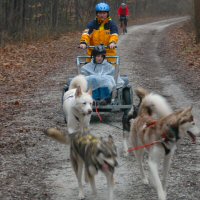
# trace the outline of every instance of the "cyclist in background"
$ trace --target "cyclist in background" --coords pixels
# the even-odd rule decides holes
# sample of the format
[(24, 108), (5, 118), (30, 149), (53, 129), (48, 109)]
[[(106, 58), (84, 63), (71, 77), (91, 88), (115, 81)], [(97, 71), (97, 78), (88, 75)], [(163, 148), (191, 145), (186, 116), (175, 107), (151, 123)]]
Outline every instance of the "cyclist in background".
[(129, 10), (128, 6), (124, 3), (121, 3), (121, 5), (118, 10), (118, 14), (120, 22), (121, 29), (122, 27), (123, 29), (123, 24), (121, 23), (124, 23), (125, 27), (125, 31), (127, 34), (127, 23), (129, 14)]

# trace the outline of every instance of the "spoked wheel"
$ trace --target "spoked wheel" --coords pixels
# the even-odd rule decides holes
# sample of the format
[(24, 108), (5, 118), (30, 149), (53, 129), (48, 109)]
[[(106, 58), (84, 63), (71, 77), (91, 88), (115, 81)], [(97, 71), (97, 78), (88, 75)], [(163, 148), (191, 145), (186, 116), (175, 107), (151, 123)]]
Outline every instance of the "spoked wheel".
[(127, 33), (127, 29), (124, 19), (121, 23), (121, 27), (122, 31), (123, 34)]
[(123, 19), (122, 24), (122, 33), (125, 34), (126, 32), (126, 27)]

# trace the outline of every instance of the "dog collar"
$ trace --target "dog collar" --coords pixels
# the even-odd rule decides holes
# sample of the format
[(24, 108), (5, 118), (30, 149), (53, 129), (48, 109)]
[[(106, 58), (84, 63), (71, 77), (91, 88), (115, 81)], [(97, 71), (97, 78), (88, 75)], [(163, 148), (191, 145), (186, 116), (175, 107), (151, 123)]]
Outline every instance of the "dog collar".
[(99, 142), (99, 139), (89, 134), (89, 130), (90, 129), (86, 129), (83, 131), (87, 130), (88, 132), (88, 134), (84, 135), (85, 136), (80, 137), (78, 141), (84, 144), (91, 144), (89, 143), (94, 144), (95, 144)]
[(179, 129), (177, 128), (173, 128), (170, 126), (169, 125), (169, 130), (175, 137), (176, 141), (178, 141), (180, 139), (179, 134)]
[[(74, 115), (75, 119), (79, 122), (80, 122), (80, 120), (79, 117), (77, 115), (80, 115), (80, 114), (76, 108), (75, 111), (73, 112), (73, 115)], [(76, 115), (76, 114), (78, 114)]]
[(79, 118), (75, 115), (74, 116), (78, 122), (80, 122)]
[(165, 141), (166, 142), (171, 141), (169, 142), (174, 142), (173, 138), (174, 139), (175, 137), (176, 142), (180, 139), (179, 135), (179, 131), (177, 127), (177, 129), (175, 129), (170, 126), (169, 127), (169, 134), (170, 132), (173, 136), (174, 137), (169, 137), (167, 133), (163, 133), (162, 136), (162, 137)]
[[(173, 137), (173, 138), (168, 137), (167, 133), (163, 133), (162, 136), (162, 137), (164, 140), (165, 141), (161, 142), (162, 146), (163, 146), (165, 151), (165, 155), (168, 155), (169, 154), (171, 150), (168, 148), (166, 144), (169, 142), (175, 143), (176, 140), (176, 142), (180, 139), (179, 134), (179, 130), (177, 129), (179, 128), (175, 129), (170, 126), (169, 127), (169, 132), (172, 133)], [(175, 141), (173, 140), (175, 137)]]

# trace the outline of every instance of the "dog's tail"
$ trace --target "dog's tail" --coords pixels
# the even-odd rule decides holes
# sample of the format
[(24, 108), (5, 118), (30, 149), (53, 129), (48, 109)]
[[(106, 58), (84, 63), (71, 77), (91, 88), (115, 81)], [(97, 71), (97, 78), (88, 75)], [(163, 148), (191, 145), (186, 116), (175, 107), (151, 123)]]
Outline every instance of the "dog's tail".
[(164, 97), (158, 94), (148, 92), (148, 91), (141, 87), (139, 87), (135, 89), (135, 91), (136, 95), (140, 98), (141, 102), (142, 102), (139, 109), (139, 113), (140, 113), (145, 110), (148, 114), (152, 115), (154, 113), (158, 115), (160, 117), (164, 117), (172, 113), (172, 111), (171, 107), (167, 101)]
[(80, 87), (81, 89), (81, 91), (86, 92), (87, 90), (87, 81), (84, 75), (79, 75), (75, 77), (74, 77), (70, 83), (69, 89), (74, 89)]
[(151, 93), (147, 95), (146, 94), (145, 98), (144, 98), (141, 106), (145, 107), (150, 110), (152, 111), (149, 111), (158, 115), (158, 117), (163, 117), (167, 116), (173, 112), (171, 107), (167, 101), (164, 97), (158, 94)]
[(44, 133), (48, 136), (61, 143), (66, 144), (70, 144), (70, 140), (69, 136), (66, 135), (57, 129), (55, 128), (50, 128), (44, 131)]
[(150, 93), (145, 89), (141, 87), (139, 87), (135, 89), (135, 92), (136, 94), (140, 99), (141, 100)]

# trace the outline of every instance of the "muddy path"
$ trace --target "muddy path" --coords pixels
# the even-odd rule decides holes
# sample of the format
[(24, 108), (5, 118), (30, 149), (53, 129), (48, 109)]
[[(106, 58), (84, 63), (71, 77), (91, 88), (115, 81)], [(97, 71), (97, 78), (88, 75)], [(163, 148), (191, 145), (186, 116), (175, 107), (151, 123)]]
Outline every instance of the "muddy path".
[[(9, 141), (9, 147), (5, 141), (1, 141), (2, 152), (0, 163), (1, 164), (0, 175), (1, 179), (0, 188), (0, 199), (8, 200), (15, 199), (29, 199), (76, 200), (78, 192), (77, 187), (77, 182), (69, 160), (69, 147), (58, 143), (48, 138), (43, 134), (43, 130), (49, 127), (57, 127), (64, 131), (67, 129), (63, 119), (61, 104), (61, 98), (62, 88), (67, 78), (76, 72), (74, 63), (68, 62), (58, 67), (56, 73), (52, 73), (42, 79), (38, 88), (24, 97), (23, 101), (26, 102), (26, 109), (22, 108), (20, 113), (13, 110), (13, 119), (8, 121), (4, 121), (2, 130), (13, 133)], [(173, 19), (129, 27), (128, 34), (120, 36), (118, 52), (121, 57), (121, 74), (128, 74), (130, 80), (133, 88), (141, 86), (164, 95), (171, 103), (174, 109), (186, 106), (193, 105), (193, 110), (197, 121), (200, 121), (200, 90), (199, 85), (200, 77), (200, 73), (187, 68), (181, 61), (177, 59), (168, 41), (167, 33), (175, 26), (179, 26), (188, 18), (173, 18)], [(91, 123), (91, 129), (93, 134), (104, 136), (111, 134), (114, 138), (118, 148), (119, 156), (119, 166), (116, 170), (115, 179), (114, 200), (130, 199), (143, 200), (149, 199), (157, 200), (157, 195), (154, 189), (146, 186), (142, 183), (136, 161), (133, 155), (126, 157), (123, 154), (121, 122), (122, 113), (102, 115), (103, 120), (109, 124), (100, 123), (98, 117), (94, 116)], [(192, 144), (190, 140), (186, 138), (181, 143), (175, 154), (172, 164), (168, 179), (168, 195), (167, 199), (172, 200), (198, 200), (200, 196), (199, 185), (200, 187), (200, 152), (199, 137), (196, 145)], [(105, 200), (107, 194), (105, 177), (100, 173), (96, 179), (98, 192), (96, 200)], [(93, 200), (89, 185), (84, 184), (86, 199)], [(16, 101), (8, 98), (6, 101)], [(133, 101), (137, 102), (135, 96)]]

